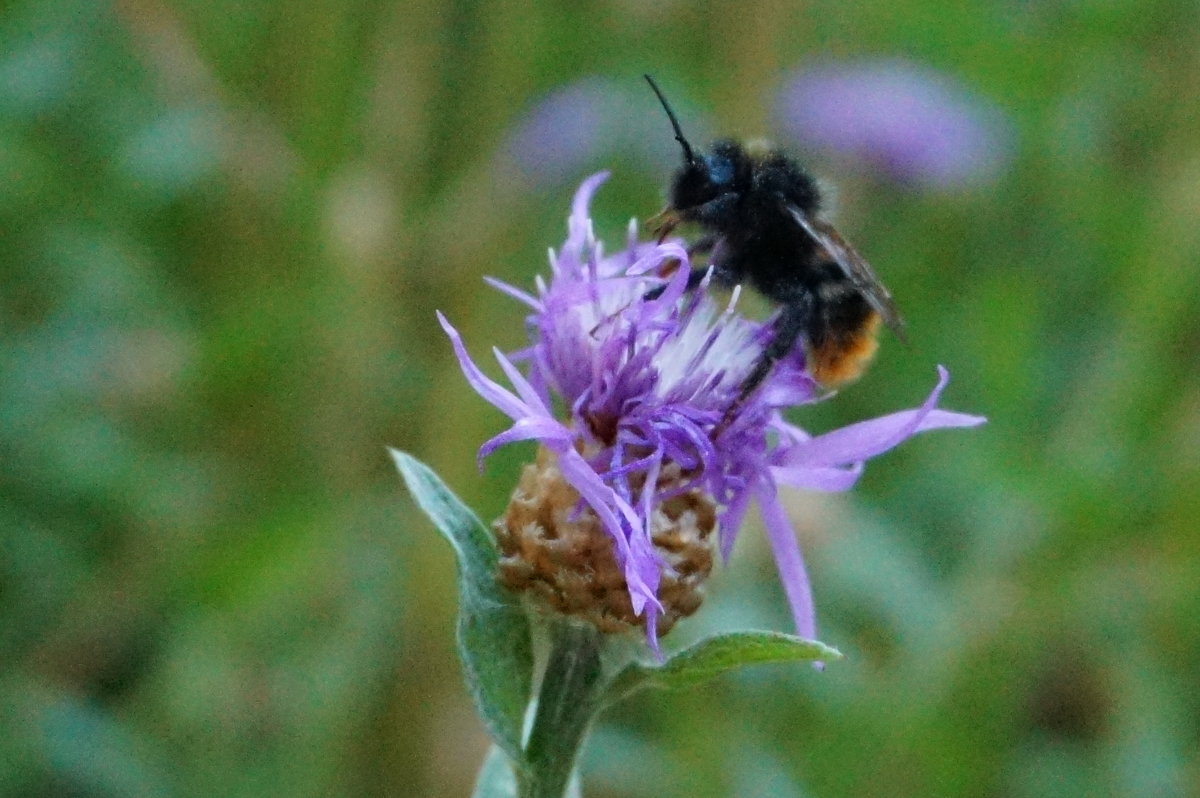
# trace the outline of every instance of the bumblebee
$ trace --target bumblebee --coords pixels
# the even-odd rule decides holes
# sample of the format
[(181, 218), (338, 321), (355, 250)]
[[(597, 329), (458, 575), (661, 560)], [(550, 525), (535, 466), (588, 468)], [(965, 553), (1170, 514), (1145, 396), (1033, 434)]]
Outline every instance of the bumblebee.
[[(708, 254), (708, 266), (693, 268), (687, 283), (689, 291), (697, 288), (711, 268), (714, 281), (727, 287), (746, 282), (780, 307), (773, 321), (773, 337), (740, 387), (739, 404), (766, 379), (775, 363), (803, 341), (809, 373), (822, 385), (832, 387), (860, 377), (877, 348), (876, 334), (882, 321), (904, 342), (904, 325), (892, 297), (861, 255), (829, 224), (819, 218), (822, 197), (815, 181), (795, 160), (769, 147), (744, 145), (732, 140), (717, 140), (707, 154), (694, 152), (667, 100), (651, 76), (644, 75), (667, 114), (683, 153), (684, 164), (674, 175), (668, 191), (668, 206), (651, 221), (661, 242), (680, 223), (695, 223), (705, 234), (689, 246), (690, 254)], [(663, 292), (661, 287), (646, 295), (651, 298)]]

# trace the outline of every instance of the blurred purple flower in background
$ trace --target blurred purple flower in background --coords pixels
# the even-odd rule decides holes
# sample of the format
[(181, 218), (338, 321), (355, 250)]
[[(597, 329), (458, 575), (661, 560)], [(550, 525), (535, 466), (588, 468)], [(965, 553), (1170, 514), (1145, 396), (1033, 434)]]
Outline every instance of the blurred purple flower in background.
[(662, 172), (678, 160), (677, 145), (658, 119), (647, 113), (630, 113), (640, 103), (650, 110), (654, 109), (653, 100), (639, 81), (629, 81), (629, 85), (598, 76), (589, 76), (554, 89), (540, 99), (514, 123), (505, 147), (505, 155), (531, 183), (542, 186), (562, 184), (594, 168), (611, 154), (632, 159), (655, 172)]
[[(865, 461), (928, 429), (977, 426), (983, 418), (935, 409), (948, 375), (940, 368), (937, 385), (921, 407), (866, 421), (815, 437), (784, 420), (781, 409), (818, 400), (800, 348), (778, 364), (764, 383), (739, 406), (740, 387), (770, 339), (771, 326), (744, 319), (730, 306), (723, 309), (704, 291), (684, 293), (691, 264), (680, 242), (637, 243), (632, 224), (627, 249), (606, 257), (594, 236), (587, 208), (603, 174), (585, 180), (574, 199), (564, 248), (551, 255), (551, 283), (538, 279), (536, 296), (492, 280), (495, 287), (529, 306), (530, 347), (509, 355), (493, 351), (513, 390), (488, 378), (472, 361), (458, 332), (439, 314), (469, 384), (514, 421), (512, 426), (483, 445), (480, 456), (512, 441), (537, 440), (544, 448), (535, 473), (527, 472), (517, 493), (526, 510), (508, 516), (496, 530), (529, 560), (518, 576), (519, 590), (532, 586), (562, 611), (587, 616), (607, 631), (644, 623), (651, 646), (656, 646), (660, 616), (666, 629), (699, 606), (699, 589), (708, 569), (681, 590), (675, 569), (685, 548), (684, 568), (702, 560), (710, 529), (719, 522), (720, 552), (727, 557), (750, 501), (758, 504), (800, 636), (815, 637), (813, 604), (797, 539), (776, 492), (780, 485), (820, 491), (845, 491), (859, 479)], [(561, 572), (583, 553), (595, 558), (597, 536), (613, 563), (581, 562), (580, 577), (608, 585), (600, 592), (574, 578), (563, 584)], [(593, 537), (575, 535), (582, 515), (592, 519)], [(662, 587), (684, 595), (683, 607), (671, 606)], [(667, 283), (661, 297), (646, 299), (648, 289)], [(583, 606), (602, 592), (606, 595), (604, 607)], [(513, 363), (525, 363), (524, 375)]]
[(821, 64), (803, 70), (790, 79), (778, 95), (777, 116), (782, 131), (803, 145), (874, 164), (897, 181), (935, 188), (952, 188), (980, 184), (995, 178), (1011, 159), (1013, 144), (1011, 127), (1001, 110), (944, 73), (899, 59)]
[(616, 100), (612, 87), (605, 81), (593, 78), (579, 81), (551, 92), (532, 108), (517, 124), (510, 138), (508, 154), (522, 171), (539, 182), (553, 180), (555, 176), (577, 168), (584, 162), (600, 153), (604, 139), (614, 125)]

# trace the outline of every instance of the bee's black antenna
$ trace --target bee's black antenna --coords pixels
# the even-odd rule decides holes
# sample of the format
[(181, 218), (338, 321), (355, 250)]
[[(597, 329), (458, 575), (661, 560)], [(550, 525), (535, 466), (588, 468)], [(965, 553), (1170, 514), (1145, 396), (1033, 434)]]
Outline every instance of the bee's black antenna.
[(673, 127), (675, 134), (675, 138), (682, 146), (687, 163), (692, 164), (696, 163), (696, 158), (690, 145), (683, 134), (679, 123), (665, 97), (653, 79), (648, 73), (643, 75), (657, 96), (665, 110)]

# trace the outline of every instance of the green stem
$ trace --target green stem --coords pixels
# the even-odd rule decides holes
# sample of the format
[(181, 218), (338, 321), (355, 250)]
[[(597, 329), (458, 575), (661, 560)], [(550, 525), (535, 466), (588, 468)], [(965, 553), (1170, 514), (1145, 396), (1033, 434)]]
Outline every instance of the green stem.
[(556, 625), (552, 647), (543, 680), (536, 713), (525, 754), (526, 765), (520, 786), (519, 798), (562, 798), (573, 771), (576, 758), (590, 723), (600, 706), (599, 695), (601, 684), (601, 635), (595, 628), (565, 622)]

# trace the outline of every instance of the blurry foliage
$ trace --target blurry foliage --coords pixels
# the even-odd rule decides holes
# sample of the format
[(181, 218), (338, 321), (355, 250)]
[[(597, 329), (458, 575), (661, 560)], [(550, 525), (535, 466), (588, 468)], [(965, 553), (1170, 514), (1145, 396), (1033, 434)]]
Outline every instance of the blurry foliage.
[[(588, 755), (588, 795), (1179, 796), (1200, 784), (1200, 535), (1200, 381), (1197, 377), (1200, 163), (1198, 8), (1182, 0), (964, 3), (912, 0), (886, 4), (686, 3), (265, 2), (18, 0), (0, 10), (0, 771), (2, 795), (465, 795), (486, 747), (452, 654), (453, 566), (441, 543), (404, 496), (383, 449), (400, 445), (429, 462), (486, 517), (500, 512), (527, 448), (504, 451), (476, 476), (473, 451), (502, 421), (465, 387), (432, 315), (441, 307), (470, 340), (517, 346), (522, 309), (481, 285), (485, 273), (527, 286), (561, 238), (572, 183), (599, 167), (615, 170), (597, 202), (602, 236), (619, 242), (627, 217), (652, 215), (668, 162), (650, 167), (670, 135), (639, 74), (655, 71), (693, 129), (769, 134), (771, 100), (788, 74), (814, 60), (899, 57), (944, 73), (1003, 110), (1014, 130), (1015, 159), (994, 183), (955, 191), (919, 191), (816, 156), (815, 169), (839, 184), (839, 223), (879, 267), (910, 320), (911, 348), (886, 340), (878, 366), (862, 383), (800, 419), (815, 430), (913, 404), (942, 362), (955, 374), (946, 405), (992, 417), (975, 433), (914, 441), (873, 468), (847, 499), (796, 498), (825, 638), (849, 656), (820, 675), (803, 668), (761, 668), (687, 695), (649, 695), (615, 709)], [(617, 147), (594, 141), (557, 173), (524, 169), (515, 147), (542, 98), (573, 84), (625, 93), (605, 111), (629, 115)], [(754, 534), (746, 534), (707, 611), (679, 630), (680, 640), (745, 621), (787, 629), (783, 602)]]

